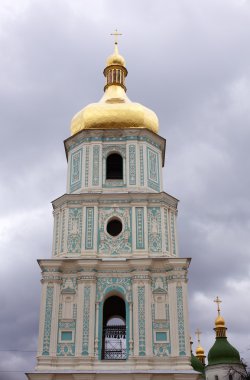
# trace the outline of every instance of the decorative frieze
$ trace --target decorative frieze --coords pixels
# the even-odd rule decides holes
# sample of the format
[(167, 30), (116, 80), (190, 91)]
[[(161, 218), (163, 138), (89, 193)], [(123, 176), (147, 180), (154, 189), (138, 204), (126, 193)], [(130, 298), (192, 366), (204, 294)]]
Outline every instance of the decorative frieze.
[(135, 208), (136, 220), (136, 249), (143, 249), (145, 248), (145, 244), (144, 221), (144, 208), (142, 207), (137, 207)]
[(86, 213), (85, 232), (85, 248), (86, 250), (93, 249), (94, 230), (94, 207), (87, 207), (86, 209)]
[(70, 208), (69, 210), (68, 231), (68, 253), (80, 253), (81, 251), (82, 231), (82, 208)]
[(63, 208), (62, 215), (61, 232), (61, 247), (60, 249), (61, 253), (64, 252), (65, 248), (65, 218), (66, 210), (64, 209)]
[(67, 321), (60, 321), (59, 319), (58, 330), (58, 335), (57, 352), (57, 356), (63, 356), (70, 357), (75, 356), (75, 340), (76, 326), (76, 322), (75, 320)]
[(139, 348), (139, 356), (145, 356), (146, 354), (145, 334), (145, 286), (138, 286), (138, 328)]
[(55, 215), (54, 223), (55, 227), (54, 236), (54, 255), (57, 255), (59, 250), (59, 229), (60, 215), (61, 214), (57, 213)]
[(95, 186), (99, 186), (99, 170), (100, 152), (100, 146), (98, 145), (94, 145), (93, 148), (93, 159), (92, 176), (92, 185)]
[(172, 252), (175, 257), (176, 255), (176, 246), (175, 229), (175, 216), (173, 212), (170, 212), (171, 228), (171, 236)]
[(82, 177), (82, 149), (80, 149), (73, 153), (72, 152), (71, 158), (70, 177), (70, 192), (74, 192), (75, 191), (81, 187)]
[(186, 355), (185, 340), (184, 320), (183, 301), (183, 291), (182, 286), (177, 286), (176, 289), (177, 309), (178, 330), (179, 352), (180, 357), (181, 356)]
[(90, 293), (91, 289), (90, 286), (85, 286), (84, 289), (84, 294), (83, 313), (83, 326), (82, 345), (82, 355), (84, 356), (88, 356), (89, 352), (89, 329), (90, 309)]
[(165, 240), (165, 248), (166, 252), (169, 252), (169, 231), (168, 214), (168, 209), (164, 208), (164, 224)]
[(86, 146), (85, 155), (85, 187), (88, 187), (89, 181), (89, 146)]
[(136, 185), (136, 146), (134, 145), (129, 145), (129, 185)]
[(131, 278), (127, 277), (107, 277), (101, 278), (101, 277), (97, 279), (97, 286), (96, 301), (98, 302), (102, 301), (103, 297), (107, 292), (107, 291), (118, 290), (120, 289), (125, 296), (127, 301), (130, 302), (132, 301), (132, 283)]
[(140, 186), (144, 186), (144, 174), (145, 168), (143, 156), (143, 146), (140, 146)]
[(162, 234), (161, 221), (161, 215), (160, 208), (158, 207), (149, 207), (148, 210), (148, 241), (149, 251), (152, 252), (160, 252), (162, 249), (162, 237), (161, 232)]
[(49, 285), (47, 286), (46, 297), (45, 318), (44, 325), (43, 346), (43, 350), (42, 355), (46, 356), (50, 355), (50, 346), (51, 330), (52, 316), (53, 302), (53, 298), (54, 286), (53, 285)]
[(154, 190), (159, 192), (160, 190), (160, 185), (159, 166), (159, 154), (153, 150), (151, 148), (147, 147), (147, 154), (148, 180), (148, 187), (153, 189)]

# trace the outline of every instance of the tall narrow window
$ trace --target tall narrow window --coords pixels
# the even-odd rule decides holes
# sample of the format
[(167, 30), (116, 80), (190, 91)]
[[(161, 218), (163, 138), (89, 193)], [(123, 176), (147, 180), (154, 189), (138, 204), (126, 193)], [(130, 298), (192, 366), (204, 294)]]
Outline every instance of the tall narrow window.
[(105, 301), (103, 309), (103, 326), (102, 349), (102, 360), (125, 360), (127, 355), (126, 354), (126, 315), (125, 302), (120, 297), (116, 296), (111, 296)]
[(107, 157), (106, 166), (106, 179), (114, 179), (118, 180), (123, 179), (123, 160), (120, 154), (114, 153), (112, 154), (111, 154)]

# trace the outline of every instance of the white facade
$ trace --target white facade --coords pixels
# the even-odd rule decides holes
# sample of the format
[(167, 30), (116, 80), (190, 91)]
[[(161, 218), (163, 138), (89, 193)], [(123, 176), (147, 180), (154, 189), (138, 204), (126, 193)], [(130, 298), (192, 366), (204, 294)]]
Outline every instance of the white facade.
[(246, 371), (243, 366), (243, 365), (239, 364), (235, 364), (231, 363), (233, 364), (222, 364), (212, 365), (206, 366), (205, 374), (206, 378), (206, 380), (241, 380), (246, 378)]
[[(190, 259), (179, 258), (176, 228), (177, 200), (163, 191), (162, 173), (165, 151), (165, 139), (145, 129), (121, 130), (101, 130), (84, 130), (64, 141), (68, 163), (67, 193), (53, 202), (54, 214), (54, 227), (52, 259), (38, 261), (42, 271), (42, 296), (40, 316), (39, 340), (36, 372), (27, 375), (29, 379), (115, 379), (120, 378), (125, 379), (196, 379), (199, 375), (191, 369), (190, 355), (187, 292), (187, 275)], [(123, 346), (124, 350), (122, 360), (108, 360), (104, 346), (107, 338), (104, 334), (105, 329), (115, 331), (115, 326), (107, 327), (111, 311), (115, 317), (122, 315), (124, 322)], [(122, 179), (107, 179), (107, 157), (114, 152), (122, 157)], [(113, 236), (109, 231), (111, 221), (117, 221), (120, 231)], [(111, 308), (105, 306), (110, 300)]]

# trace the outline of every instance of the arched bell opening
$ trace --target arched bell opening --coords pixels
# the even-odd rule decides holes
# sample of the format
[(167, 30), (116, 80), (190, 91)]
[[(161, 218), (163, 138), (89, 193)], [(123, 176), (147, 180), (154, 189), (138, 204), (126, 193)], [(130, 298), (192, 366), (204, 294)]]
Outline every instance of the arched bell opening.
[(106, 179), (117, 180), (122, 180), (123, 178), (123, 159), (121, 155), (117, 153), (112, 153), (107, 157), (106, 166)]
[(106, 299), (103, 308), (103, 315), (102, 354), (102, 360), (125, 360), (127, 355), (126, 344), (126, 306), (124, 300), (118, 296), (114, 295)]

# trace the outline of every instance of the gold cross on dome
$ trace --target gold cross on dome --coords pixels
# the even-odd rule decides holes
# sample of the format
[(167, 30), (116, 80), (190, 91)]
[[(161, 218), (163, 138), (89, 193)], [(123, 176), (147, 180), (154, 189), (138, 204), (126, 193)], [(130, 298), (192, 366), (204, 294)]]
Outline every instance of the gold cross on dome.
[(196, 332), (195, 330), (195, 334), (197, 337), (198, 343), (200, 343), (200, 339), (201, 331), (197, 328)]
[(220, 315), (220, 303), (223, 302), (219, 299), (218, 295), (214, 301), (216, 304), (217, 302), (217, 307), (218, 315)]
[(118, 33), (118, 31), (116, 28), (115, 31), (109, 35), (115, 36), (114, 37), (115, 41), (115, 44), (118, 44), (118, 36), (121, 36), (122, 34), (123, 33)]

